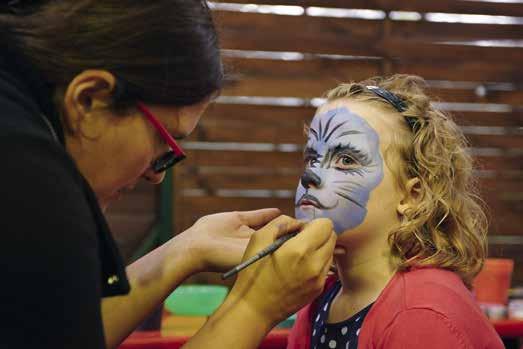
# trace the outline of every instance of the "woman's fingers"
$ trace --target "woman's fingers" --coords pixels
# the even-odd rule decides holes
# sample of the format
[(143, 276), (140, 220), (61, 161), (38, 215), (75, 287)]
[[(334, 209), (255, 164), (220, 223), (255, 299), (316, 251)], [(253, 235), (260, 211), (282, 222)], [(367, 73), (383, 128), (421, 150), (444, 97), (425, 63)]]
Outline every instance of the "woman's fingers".
[(306, 223), (284, 215), (281, 215), (269, 223), (268, 226), (275, 227), (277, 230), (271, 230), (273, 233), (273, 240), (274, 240), (280, 237), (291, 233), (300, 231), (304, 227)]
[(246, 239), (250, 238), (255, 231), (255, 230), (249, 227), (250, 226), (242, 225), (237, 231), (235, 235), (235, 237), (240, 238), (246, 238)]
[(322, 277), (326, 277), (330, 275), (335, 275), (335, 273), (332, 269), (333, 265), (332, 264), (332, 258), (330, 258), (325, 264), (322, 269), (320, 273), (320, 274)]
[(254, 228), (262, 226), (266, 224), (277, 217), (281, 214), (280, 210), (276, 208), (265, 208), (267, 209), (262, 209), (250, 211), (241, 211), (237, 213), (242, 223), (250, 227)]
[(314, 252), (314, 254), (317, 259), (318, 260), (323, 261), (327, 261), (327, 263), (323, 266), (328, 270), (332, 264), (333, 254), (337, 238), (335, 234), (332, 231), (331, 235), (327, 241)]
[(331, 239), (333, 235), (333, 226), (331, 220), (324, 218), (320, 218), (307, 223), (297, 236), (287, 242), (289, 244), (296, 250), (304, 253), (311, 253), (317, 250)]
[(297, 235), (286, 242), (269, 257), (263, 258), (254, 264), (240, 272), (231, 293), (235, 297), (240, 297), (260, 315), (276, 323), (309, 302), (321, 292), (332, 260), (336, 237), (332, 230), (331, 220), (319, 219), (306, 224), (290, 217), (280, 216), (275, 219), (252, 235), (243, 259), (248, 258), (274, 242), (278, 237), (293, 232), (300, 231)]
[(251, 240), (247, 248), (246, 256), (251, 256), (274, 242), (279, 237), (301, 229), (304, 223), (287, 216), (282, 215), (274, 219), (262, 228), (253, 233)]

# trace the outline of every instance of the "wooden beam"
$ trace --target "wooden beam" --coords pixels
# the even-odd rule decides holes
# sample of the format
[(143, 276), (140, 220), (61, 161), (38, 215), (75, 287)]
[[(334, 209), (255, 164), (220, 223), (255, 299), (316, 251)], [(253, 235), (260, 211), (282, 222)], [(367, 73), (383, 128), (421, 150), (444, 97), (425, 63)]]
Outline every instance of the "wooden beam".
[[(246, 122), (224, 123), (209, 119), (203, 119), (191, 136), (187, 137), (189, 141), (210, 142), (232, 142), (284, 144), (304, 144), (306, 139), (303, 133), (303, 125), (297, 125), (294, 127), (278, 127), (281, 125), (265, 125), (254, 122)], [(510, 128), (506, 134), (465, 134), (472, 147), (509, 149), (514, 148), (523, 149), (523, 135), (511, 134)]]
[(220, 30), (222, 48), (265, 51), (292, 51), (313, 53), (351, 55), (362, 56), (375, 56), (406, 59), (430, 59), (435, 57), (449, 59), (474, 59), (478, 57), (499, 62), (521, 62), (523, 58), (523, 47), (486, 47), (460, 43), (462, 41), (472, 41), (482, 39), (513, 39), (521, 37), (523, 25), (510, 27), (486, 24), (460, 24), (412, 22), (391, 22), (391, 35), (384, 40), (382, 36), (383, 21), (345, 18), (298, 16), (282, 16), (269, 14), (217, 11), (215, 13)]
[[(268, 126), (275, 125), (278, 127), (301, 129), (305, 123), (310, 123), (317, 109), (313, 107), (270, 105), (229, 104), (219, 103), (213, 103), (207, 110), (202, 122), (206, 122), (206, 120), (212, 120), (217, 123), (224, 122), (224, 123), (249, 122)], [(505, 113), (487, 112), (470, 112), (456, 111), (450, 113), (458, 125), (473, 126), (493, 126), (515, 128), (523, 126), (523, 112), (509, 112)]]
[[(326, 2), (322, 0), (278, 0), (277, 5), (289, 5), (305, 7), (309, 7), (314, 6), (319, 7), (365, 9), (392, 11), (439, 12), (444, 13), (478, 14), (489, 15), (514, 16), (523, 17), (523, 4), (520, 2), (492, 2), (480, 1), (458, 0), (441, 0), (437, 1), (417, 0), (351, 0), (349, 3), (345, 0), (330, 0)], [(275, 5), (275, 0), (225, 0), (220, 2), (235, 3), (241, 3)]]
[[(280, 96), (306, 98), (313, 98), (322, 96), (325, 92), (342, 82), (359, 81), (378, 75), (382, 75), (381, 66), (382, 60), (338, 60), (317, 58), (295, 61), (226, 57), (225, 61), (229, 69), (236, 78), (235, 82), (224, 90), (222, 94), (230, 96), (260, 96), (275, 97)], [(428, 80), (444, 80), (449, 81), (447, 89), (436, 85), (427, 91), (440, 100), (451, 102), (476, 103), (495, 103), (517, 105), (523, 105), (523, 70), (514, 64), (497, 64), (486, 61), (466, 63), (458, 59), (452, 60), (441, 60), (419, 61), (410, 65), (406, 62), (391, 60), (391, 73), (396, 73), (420, 75)], [(510, 82), (514, 84), (514, 89), (497, 89), (487, 82)], [(475, 81), (477, 85), (472, 84), (468, 87), (453, 86), (452, 81)], [(478, 94), (475, 87), (481, 85), (483, 94)]]

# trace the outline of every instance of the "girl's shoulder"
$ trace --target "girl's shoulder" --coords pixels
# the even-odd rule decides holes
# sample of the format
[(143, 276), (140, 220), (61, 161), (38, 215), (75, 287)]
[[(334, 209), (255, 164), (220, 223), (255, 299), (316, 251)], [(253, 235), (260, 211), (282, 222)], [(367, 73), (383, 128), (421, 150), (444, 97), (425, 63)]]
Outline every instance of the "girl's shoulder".
[(406, 271), (397, 272), (389, 282), (376, 301), (372, 313), (379, 312), (382, 319), (386, 314), (390, 314), (391, 319), (401, 312), (418, 308), (429, 309), (445, 314), (459, 313), (462, 314), (471, 312), (476, 313), (481, 313), (481, 312), (475, 301), (471, 292), (467, 289), (459, 276), (453, 272), (439, 268), (416, 268)]
[[(496, 343), (499, 339), (492, 326), (482, 313), (471, 292), (467, 289), (459, 276), (451, 271), (438, 268), (417, 268), (403, 272), (397, 272), (382, 292), (367, 316), (362, 333), (363, 341), (369, 340), (374, 341), (378, 338), (390, 338), (397, 332), (421, 333), (425, 331), (421, 327), (430, 325), (433, 329), (432, 333), (440, 333), (439, 341), (450, 339), (463, 343), (463, 348), (468, 347), (479, 340)], [(426, 343), (433, 337), (428, 337), (420, 343)], [(447, 338), (441, 333), (448, 333)], [(401, 340), (414, 339), (410, 337)], [(436, 331), (439, 327), (440, 331)]]

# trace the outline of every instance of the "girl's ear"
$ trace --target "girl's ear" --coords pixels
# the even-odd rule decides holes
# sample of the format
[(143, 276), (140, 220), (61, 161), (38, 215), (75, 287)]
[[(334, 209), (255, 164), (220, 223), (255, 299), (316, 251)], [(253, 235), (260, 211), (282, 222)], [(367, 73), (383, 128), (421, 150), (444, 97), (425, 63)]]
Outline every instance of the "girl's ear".
[(405, 186), (406, 190), (403, 199), (399, 203), (397, 207), (397, 211), (400, 215), (404, 216), (407, 211), (413, 209), (419, 201), (421, 194), (421, 183), (420, 178), (416, 177), (408, 180)]

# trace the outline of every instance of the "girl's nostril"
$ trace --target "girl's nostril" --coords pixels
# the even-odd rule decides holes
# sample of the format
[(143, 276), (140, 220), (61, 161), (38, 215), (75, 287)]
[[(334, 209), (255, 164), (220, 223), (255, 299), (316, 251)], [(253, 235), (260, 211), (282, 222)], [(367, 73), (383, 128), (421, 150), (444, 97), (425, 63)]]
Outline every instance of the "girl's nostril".
[(301, 183), (304, 188), (308, 188), (312, 185), (316, 187), (319, 187), (321, 183), (321, 178), (316, 174), (310, 170), (305, 170), (301, 178)]

